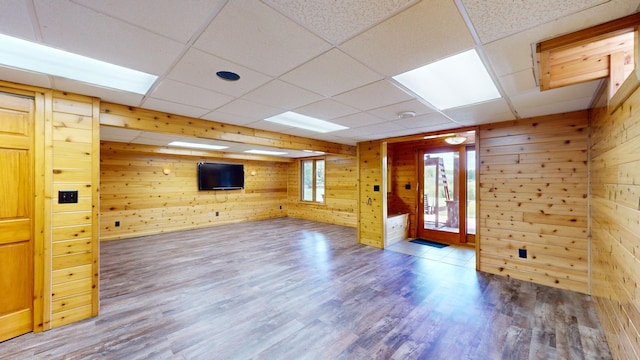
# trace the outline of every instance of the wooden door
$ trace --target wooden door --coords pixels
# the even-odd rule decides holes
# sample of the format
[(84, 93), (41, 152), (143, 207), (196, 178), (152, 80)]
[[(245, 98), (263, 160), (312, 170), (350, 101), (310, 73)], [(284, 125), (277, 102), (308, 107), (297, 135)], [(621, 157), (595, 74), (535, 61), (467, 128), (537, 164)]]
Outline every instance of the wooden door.
[(426, 148), (419, 151), (418, 167), (419, 191), (418, 225), (417, 234), (422, 238), (449, 243), (457, 243), (466, 242), (466, 175), (465, 167), (461, 162), (465, 154), (463, 145), (442, 147)]
[(34, 248), (33, 243), (34, 161), (33, 163), (34, 99), (5, 93), (0, 93), (0, 342), (33, 330), (33, 295), (34, 287), (33, 254)]

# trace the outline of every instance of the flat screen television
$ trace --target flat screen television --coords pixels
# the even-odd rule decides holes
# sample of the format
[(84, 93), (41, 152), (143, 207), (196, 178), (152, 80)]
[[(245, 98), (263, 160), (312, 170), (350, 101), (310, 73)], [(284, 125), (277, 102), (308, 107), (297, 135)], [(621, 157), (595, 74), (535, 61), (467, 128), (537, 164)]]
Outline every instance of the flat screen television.
[(243, 164), (213, 163), (200, 162), (198, 165), (198, 184), (199, 190), (223, 190), (244, 189), (244, 168)]

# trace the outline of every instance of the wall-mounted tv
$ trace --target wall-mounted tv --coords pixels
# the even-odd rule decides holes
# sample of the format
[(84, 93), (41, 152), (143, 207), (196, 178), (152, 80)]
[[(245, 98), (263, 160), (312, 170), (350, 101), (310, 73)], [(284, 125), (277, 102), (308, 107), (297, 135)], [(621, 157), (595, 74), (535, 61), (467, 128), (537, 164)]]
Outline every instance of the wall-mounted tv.
[(243, 164), (213, 163), (200, 162), (198, 165), (198, 184), (199, 190), (223, 190), (244, 189), (244, 168)]

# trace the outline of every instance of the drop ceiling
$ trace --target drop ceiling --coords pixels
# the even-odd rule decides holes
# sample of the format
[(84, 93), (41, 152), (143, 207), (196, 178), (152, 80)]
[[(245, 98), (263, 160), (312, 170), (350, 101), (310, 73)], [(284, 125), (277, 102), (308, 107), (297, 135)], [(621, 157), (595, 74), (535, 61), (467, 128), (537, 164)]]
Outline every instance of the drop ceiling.
[[(425, 133), (481, 124), (588, 108), (601, 81), (596, 81), (540, 92), (534, 73), (535, 59), (532, 45), (540, 41), (636, 13), (640, 0), (547, 0), (525, 1), (479, 0), (372, 0), (368, 1), (236, 0), (136, 0), (0, 0), (0, 32), (160, 76), (147, 94), (140, 95), (96, 87), (76, 81), (0, 67), (0, 79), (99, 97), (104, 101), (186, 116), (350, 145), (362, 141)], [(392, 76), (473, 48), (479, 52), (503, 97), (496, 100), (441, 112), (395, 84)], [(263, 119), (287, 111), (293, 111), (341, 124), (350, 129), (321, 134), (267, 122)], [(183, 136), (143, 132), (102, 126), (101, 140), (164, 146), (175, 140), (187, 141)], [(223, 81), (214, 75), (221, 70), (237, 72), (242, 78), (236, 82)], [(227, 151), (240, 152), (250, 149), (246, 144), (230, 143)], [(398, 113), (415, 111), (416, 117), (400, 119)], [(291, 151), (285, 156), (300, 157), (309, 154)]]

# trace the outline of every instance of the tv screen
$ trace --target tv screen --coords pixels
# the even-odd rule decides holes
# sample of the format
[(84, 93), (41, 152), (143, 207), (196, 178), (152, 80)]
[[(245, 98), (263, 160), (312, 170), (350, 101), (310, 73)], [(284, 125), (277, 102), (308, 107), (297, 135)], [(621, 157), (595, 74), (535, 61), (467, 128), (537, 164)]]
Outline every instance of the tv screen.
[(198, 163), (198, 184), (199, 190), (219, 190), (242, 189), (244, 188), (244, 169), (243, 164), (211, 163), (200, 162), (202, 163)]

